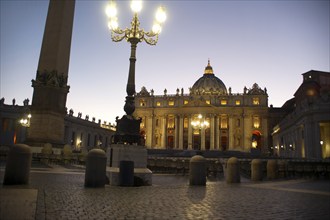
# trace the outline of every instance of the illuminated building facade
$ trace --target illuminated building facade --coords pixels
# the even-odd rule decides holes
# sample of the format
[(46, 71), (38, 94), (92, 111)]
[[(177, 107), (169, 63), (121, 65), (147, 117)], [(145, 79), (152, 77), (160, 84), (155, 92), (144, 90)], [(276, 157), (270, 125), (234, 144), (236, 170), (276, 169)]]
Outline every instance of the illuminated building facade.
[[(71, 146), (72, 150), (78, 152), (82, 151), (86, 152), (95, 147), (99, 147), (105, 149), (110, 145), (112, 136), (115, 130), (114, 126), (109, 123), (100, 121), (100, 119), (96, 121), (95, 118), (90, 118), (87, 114), (83, 119), (81, 112), (76, 116), (73, 115), (73, 110), (70, 110), (64, 117), (64, 136), (62, 142), (67, 145)], [(25, 119), (29, 121), (28, 115), (32, 118), (35, 116), (30, 114), (31, 110), (31, 106), (25, 100), (23, 106), (15, 103), (9, 105), (4, 103), (4, 98), (2, 98), (0, 104), (0, 146), (10, 146), (17, 143), (26, 143), (28, 133), (30, 132), (30, 123), (23, 123)], [(32, 146), (33, 152), (40, 152), (43, 146), (37, 147)]]
[(273, 137), (273, 145), (274, 153), (281, 157), (302, 158), (313, 159), (330, 158), (330, 73), (312, 70), (303, 74), (303, 82), (294, 94), (294, 98), (287, 101), (283, 107), (284, 109), (288, 109), (287, 114), (273, 129), (272, 135)]
[(268, 152), (269, 131), (268, 122), (268, 97), (266, 88), (262, 90), (256, 83), (249, 89), (244, 86), (243, 93), (232, 93), (231, 88), (227, 89), (224, 83), (214, 73), (209, 61), (202, 76), (193, 85), (189, 90), (189, 94), (184, 94), (183, 89), (177, 89), (176, 94), (167, 94), (166, 88), (163, 95), (155, 95), (153, 90), (149, 91), (144, 87), (137, 93), (135, 101), (136, 108), (134, 116), (142, 118), (141, 129), (147, 148), (162, 149), (178, 149), (219, 150), (223, 151), (228, 150), (250, 152), (251, 148), (259, 149), (263, 152)]

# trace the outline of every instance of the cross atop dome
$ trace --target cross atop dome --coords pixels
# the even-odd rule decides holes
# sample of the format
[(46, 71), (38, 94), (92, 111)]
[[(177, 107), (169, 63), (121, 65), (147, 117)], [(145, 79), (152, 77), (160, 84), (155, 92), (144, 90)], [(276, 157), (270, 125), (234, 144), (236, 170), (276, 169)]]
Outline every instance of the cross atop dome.
[(210, 64), (210, 59), (208, 59), (208, 64), (205, 68), (204, 74), (209, 74), (214, 75), (212, 66)]

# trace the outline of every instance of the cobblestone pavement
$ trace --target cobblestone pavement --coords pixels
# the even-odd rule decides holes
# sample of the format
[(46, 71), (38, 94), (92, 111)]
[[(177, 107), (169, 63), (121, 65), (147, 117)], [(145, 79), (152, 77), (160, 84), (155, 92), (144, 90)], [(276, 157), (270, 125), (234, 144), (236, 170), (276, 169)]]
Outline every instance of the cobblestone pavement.
[[(26, 186), (0, 186), (2, 192), (13, 188), (38, 190), (36, 205), (35, 219), (71, 219), (190, 219), (330, 219), (330, 181), (301, 179), (292, 180), (265, 181), (257, 183), (245, 180), (238, 184), (226, 184), (223, 179), (208, 181), (206, 186), (188, 186), (188, 176), (162, 175), (153, 175), (153, 185), (140, 187), (119, 187), (107, 185), (103, 188), (84, 188), (84, 170), (60, 169), (52, 169), (32, 169), (30, 176), (30, 184)], [(2, 184), (4, 170), (0, 169), (0, 181)], [(1, 198), (2, 203), (8, 202)]]

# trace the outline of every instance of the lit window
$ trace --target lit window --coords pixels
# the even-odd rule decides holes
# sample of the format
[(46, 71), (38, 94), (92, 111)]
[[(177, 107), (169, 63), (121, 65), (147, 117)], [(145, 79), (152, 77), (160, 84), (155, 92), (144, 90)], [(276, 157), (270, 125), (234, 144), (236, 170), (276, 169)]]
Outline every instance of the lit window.
[(169, 117), (168, 120), (167, 128), (172, 129), (174, 128), (174, 118), (173, 117)]
[(168, 103), (169, 106), (174, 106), (174, 101), (172, 100), (171, 99)]
[(308, 89), (307, 92), (307, 96), (314, 96), (315, 95), (315, 91), (312, 89)]
[(146, 102), (144, 100), (140, 100), (140, 106), (142, 107), (146, 106)]
[(259, 128), (260, 126), (260, 117), (258, 116), (253, 116), (253, 127), (255, 128)]
[(227, 100), (221, 100), (221, 105), (227, 105)]
[(184, 105), (188, 104), (190, 102), (188, 100), (184, 100)]
[(236, 100), (235, 103), (237, 105), (241, 105), (241, 101), (240, 100)]
[(206, 100), (206, 104), (211, 104), (211, 101), (210, 100)]
[(187, 129), (188, 127), (188, 123), (189, 125), (188, 121), (189, 123), (188, 118), (184, 118), (184, 128)]
[(227, 117), (221, 117), (221, 129), (227, 129), (228, 124), (227, 123)]
[(158, 100), (156, 103), (156, 106), (161, 106), (161, 104)]
[(253, 100), (253, 105), (259, 105), (260, 103), (259, 98), (258, 97), (254, 97)]

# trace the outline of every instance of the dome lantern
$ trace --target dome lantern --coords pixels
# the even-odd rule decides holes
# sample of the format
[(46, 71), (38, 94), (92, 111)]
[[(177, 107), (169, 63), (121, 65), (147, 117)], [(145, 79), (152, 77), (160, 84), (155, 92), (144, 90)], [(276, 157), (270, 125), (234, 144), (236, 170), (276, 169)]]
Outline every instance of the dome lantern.
[(214, 75), (212, 66), (210, 64), (210, 58), (208, 61), (208, 65), (205, 67), (204, 74), (210, 74)]

